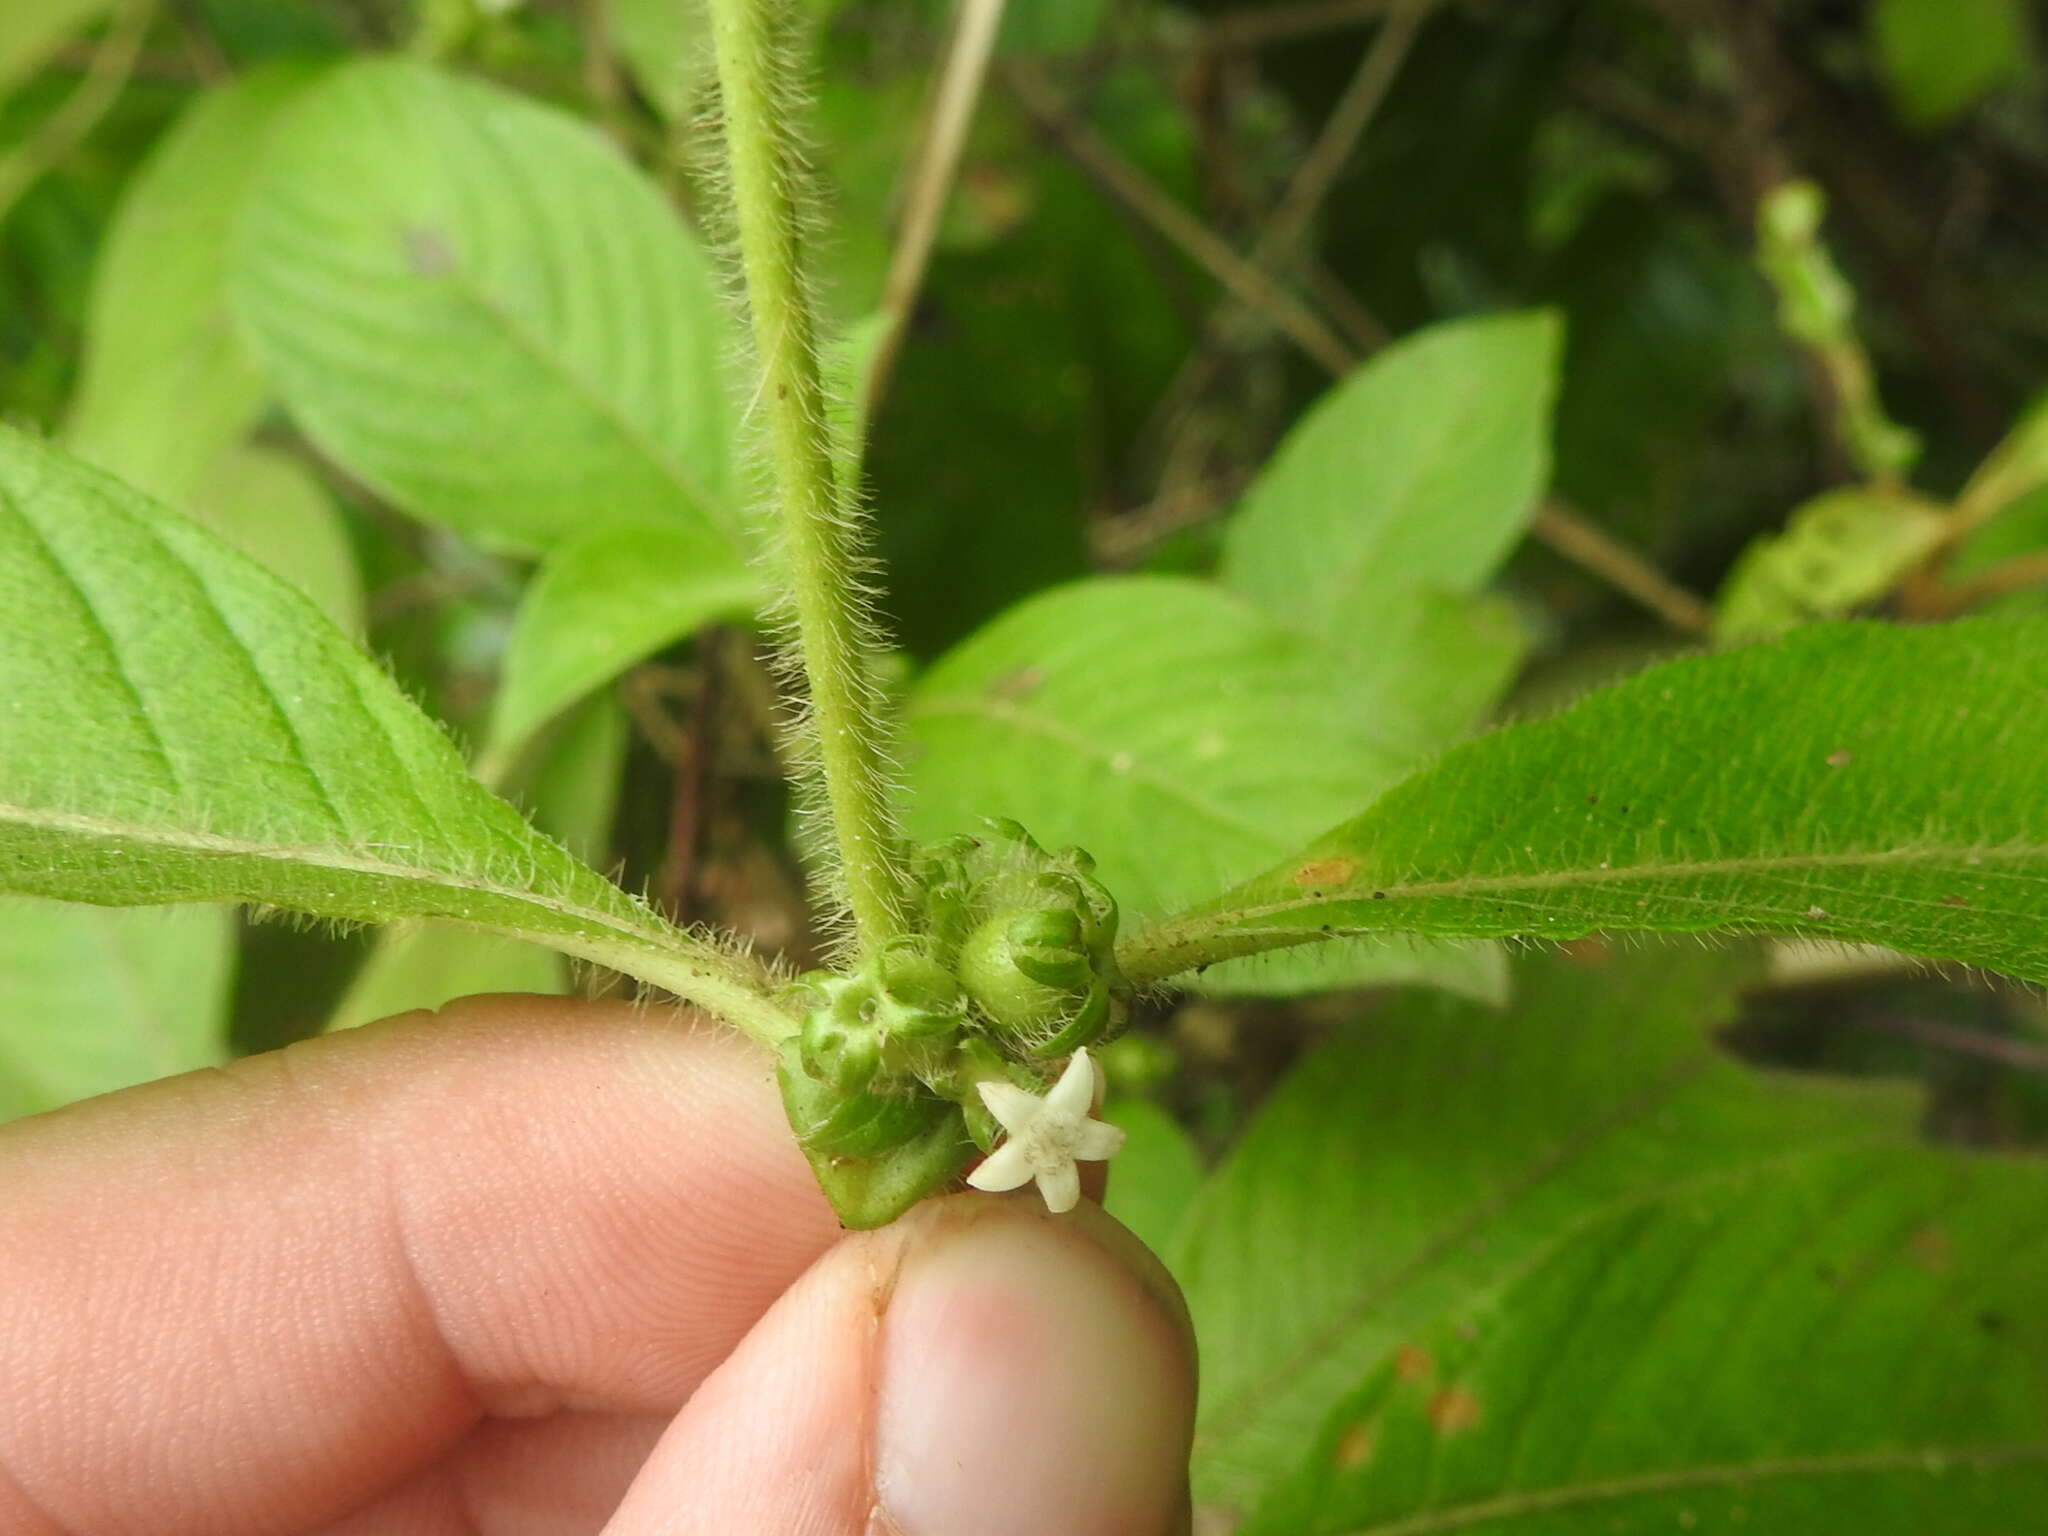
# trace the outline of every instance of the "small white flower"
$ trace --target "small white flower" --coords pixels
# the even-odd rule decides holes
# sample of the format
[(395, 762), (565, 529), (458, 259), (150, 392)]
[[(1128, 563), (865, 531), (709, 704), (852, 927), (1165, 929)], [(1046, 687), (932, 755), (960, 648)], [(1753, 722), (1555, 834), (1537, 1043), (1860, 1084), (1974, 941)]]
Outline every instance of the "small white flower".
[(994, 1193), (1014, 1189), (1035, 1178), (1050, 1211), (1061, 1214), (1078, 1204), (1080, 1189), (1076, 1160), (1101, 1161), (1113, 1156), (1125, 1142), (1124, 1130), (1090, 1119), (1101, 1071), (1082, 1049), (1076, 1051), (1057, 1083), (1042, 1097), (1006, 1082), (983, 1082), (977, 1085), (984, 1104), (1010, 1135), (966, 1180), (971, 1186)]

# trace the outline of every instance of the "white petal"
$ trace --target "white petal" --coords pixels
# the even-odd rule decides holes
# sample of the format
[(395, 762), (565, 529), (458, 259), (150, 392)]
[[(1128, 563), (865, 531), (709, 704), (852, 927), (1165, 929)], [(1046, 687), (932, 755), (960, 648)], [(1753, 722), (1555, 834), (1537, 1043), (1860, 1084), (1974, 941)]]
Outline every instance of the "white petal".
[(1080, 1128), (1074, 1140), (1073, 1153), (1078, 1160), (1101, 1161), (1112, 1157), (1124, 1144), (1127, 1134), (1121, 1128), (1090, 1120)]
[(1064, 1161), (1049, 1169), (1041, 1170), (1037, 1175), (1037, 1184), (1049, 1210), (1055, 1213), (1064, 1213), (1073, 1209), (1079, 1201), (1080, 1187), (1077, 1169), (1072, 1161)]
[(1089, 1059), (1086, 1048), (1076, 1050), (1060, 1078), (1045, 1098), (1046, 1112), (1068, 1120), (1077, 1121), (1086, 1118), (1092, 1103), (1095, 1086), (1094, 1068)]
[(1040, 1114), (1043, 1100), (1014, 1084), (1000, 1081), (981, 1081), (977, 1086), (980, 1096), (990, 1112), (1012, 1135), (1018, 1134)]
[(1002, 1192), (1019, 1188), (1033, 1177), (1035, 1171), (1020, 1142), (1011, 1141), (998, 1148), (969, 1175), (966, 1182), (973, 1187), (990, 1192)]

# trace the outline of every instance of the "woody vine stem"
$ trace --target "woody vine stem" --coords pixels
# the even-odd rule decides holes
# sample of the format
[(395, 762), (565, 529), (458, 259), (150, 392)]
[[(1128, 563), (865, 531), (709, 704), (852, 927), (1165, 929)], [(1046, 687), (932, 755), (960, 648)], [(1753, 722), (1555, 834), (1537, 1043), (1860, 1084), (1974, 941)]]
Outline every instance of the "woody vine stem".
[(707, 0), (722, 105), (729, 188), (758, 368), (757, 393), (798, 653), (810, 697), (810, 717), (843, 894), (860, 952), (871, 955), (907, 931), (908, 884), (903, 843), (893, 805), (887, 751), (873, 692), (875, 645), (862, 586), (861, 513), (856, 494), (841, 478), (819, 360), (819, 318), (804, 275), (803, 160), (799, 131), (801, 88), (790, 76), (796, 54), (779, 37), (780, 0)]

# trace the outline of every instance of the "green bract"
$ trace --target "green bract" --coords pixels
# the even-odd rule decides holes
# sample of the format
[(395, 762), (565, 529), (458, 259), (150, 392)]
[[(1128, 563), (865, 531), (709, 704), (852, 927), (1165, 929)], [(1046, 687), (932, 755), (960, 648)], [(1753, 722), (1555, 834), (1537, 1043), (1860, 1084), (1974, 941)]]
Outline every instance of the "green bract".
[(1093, 859), (1077, 848), (1048, 854), (1015, 822), (990, 821), (981, 835), (956, 838), (926, 851), (919, 861), (921, 933), (889, 943), (851, 971), (808, 973), (791, 990), (804, 1015), (798, 1034), (783, 1045), (779, 1075), (784, 1102), (800, 1142), (844, 1224), (853, 1227), (879, 1226), (956, 1174), (973, 1150), (992, 1151), (1000, 1132), (977, 1092), (980, 1083), (1003, 1080), (1034, 1091), (1044, 1088), (1042, 1065), (1119, 1032), (1127, 1021), (1129, 988), (1114, 958), (1118, 904), (1092, 875)]

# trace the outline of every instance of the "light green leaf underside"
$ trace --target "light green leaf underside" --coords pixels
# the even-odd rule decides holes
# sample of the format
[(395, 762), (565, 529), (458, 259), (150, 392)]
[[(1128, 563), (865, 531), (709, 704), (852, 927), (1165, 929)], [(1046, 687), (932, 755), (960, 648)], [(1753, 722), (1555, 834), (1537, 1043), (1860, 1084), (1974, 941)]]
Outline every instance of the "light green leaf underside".
[(67, 445), (81, 456), (174, 507), (188, 509), (218, 460), (255, 420), (265, 400), (266, 384), (234, 334), (227, 302), (229, 245), (267, 136), (318, 75), (315, 67), (294, 63), (270, 66), (197, 96), (174, 123), (125, 189), (94, 272), (80, 383), (63, 429)]
[(320, 83), (278, 129), (240, 226), (233, 293), (237, 316), (293, 414), (326, 451), (405, 509), (504, 548), (540, 552), (601, 525), (681, 522), (735, 533), (738, 521), (724, 361), (726, 322), (703, 255), (655, 190), (600, 135), (556, 110), (410, 61), (373, 60), (351, 64)]
[(408, 1011), (439, 1008), (461, 997), (493, 993), (562, 993), (569, 990), (566, 964), (559, 953), (495, 933), (430, 922), (392, 926), (384, 930), (325, 1027), (330, 1031), (349, 1028)]
[(1269, 874), (1124, 945), (1135, 975), (1166, 975), (1195, 958), (1370, 930), (1565, 939), (1600, 930), (1741, 930), (1863, 942), (2048, 981), (2048, 801), (2039, 776), (2048, 755), (2048, 697), (2040, 673), (2048, 622), (2013, 617), (1911, 630), (1862, 623), (1811, 626), (1773, 644), (1653, 669), (1550, 720), (1511, 728), (1456, 749)]
[(202, 530), (98, 472), (10, 430), (0, 434), (0, 677), (0, 889), (115, 906), (183, 900), (246, 900), (354, 922), (433, 915), (535, 937), (709, 1002), (759, 1004), (748, 968), (685, 937), (544, 837), (472, 780), (442, 733), (300, 595)]
[(1522, 531), (1548, 478), (1550, 413), (1556, 382), (1562, 328), (1554, 314), (1537, 312), (1438, 324), (1390, 347), (1328, 392), (1289, 435), (1243, 500), (1227, 536), (1222, 579), (1279, 618), (1368, 655), (1377, 650), (1385, 612), (1427, 590), (1468, 594), (1488, 580)]
[(19, 897), (0, 897), (0, 1120), (51, 1109), (82, 1098), (223, 1060), (236, 927), (231, 909), (205, 906), (111, 909)]
[(1746, 954), (1656, 949), (1587, 966), (1552, 957), (1527, 957), (1516, 966), (1515, 1007), (1503, 1013), (1428, 994), (1402, 994), (1353, 1024), (1281, 1085), (1204, 1195), (1170, 1262), (1189, 1295), (1204, 1353), (1195, 1465), (1198, 1498), (1247, 1510), (1299, 1467), (1334, 1405), (1396, 1362), (1404, 1345), (1430, 1340), (1446, 1318), (1469, 1319), (1571, 1233), (1622, 1213), (1761, 1175), (1793, 1158), (1912, 1139), (1911, 1097), (1886, 1090), (1829, 1088), (1748, 1074), (1716, 1053), (1702, 1027), (1720, 1020), (1754, 963)]
[(707, 529), (673, 524), (605, 529), (558, 549), (543, 565), (525, 593), (507, 647), (490, 730), (492, 756), (513, 753), (530, 734), (565, 707), (643, 659), (713, 621), (748, 616), (760, 600), (759, 579), (721, 536)]
[(184, 507), (193, 519), (282, 579), (312, 601), (338, 628), (351, 635), (360, 634), (364, 623), (364, 599), (356, 556), (343, 520), (326, 491), (300, 461), (278, 450), (252, 445), (236, 445), (219, 455)]
[[(940, 660), (913, 688), (905, 717), (911, 751), (908, 815), (913, 834), (930, 840), (971, 828), (980, 815), (1013, 816), (1049, 845), (1078, 844), (1097, 856), (1099, 872), (1130, 918), (1191, 901), (1265, 862), (1359, 802), (1363, 786), (1391, 786), (1423, 753), (1401, 710), (1372, 686), (1405, 687), (1406, 678), (1370, 678), (1336, 665), (1320, 644), (1209, 584), (1176, 578), (1117, 578), (1081, 582), (1040, 595), (1010, 610)], [(1515, 651), (1480, 638), (1471, 664), (1446, 669), (1434, 709), (1462, 694), (1467, 720), (1483, 706)], [(1272, 962), (1219, 981), (1235, 991), (1297, 991), (1296, 967)], [(1333, 973), (1325, 963), (1309, 981), (1359, 985), (1382, 974), (1386, 956), (1358, 952)], [(1441, 974), (1482, 986), (1487, 961), (1437, 955), (1429, 960)], [(1411, 945), (1391, 962), (1412, 972), (1418, 953)]]

